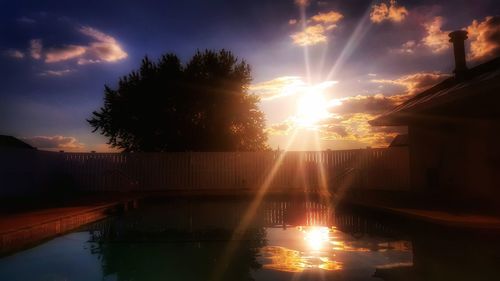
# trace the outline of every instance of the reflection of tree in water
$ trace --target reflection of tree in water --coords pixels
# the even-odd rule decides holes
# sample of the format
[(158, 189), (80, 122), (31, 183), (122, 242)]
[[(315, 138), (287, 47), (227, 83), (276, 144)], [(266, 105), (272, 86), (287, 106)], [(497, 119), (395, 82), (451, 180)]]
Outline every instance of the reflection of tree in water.
[[(225, 210), (226, 219), (219, 222), (212, 220), (212, 216), (222, 216), (219, 209), (208, 215), (204, 207), (191, 207), (186, 216), (180, 211), (175, 221), (168, 217), (169, 210), (154, 209), (150, 212), (142, 210), (140, 212), (128, 214), (122, 217), (100, 222), (89, 227), (92, 245), (91, 250), (93, 254), (99, 255), (105, 276), (116, 276), (117, 280), (206, 280), (210, 278), (218, 262), (225, 253), (227, 244), (233, 233), (231, 213)], [(256, 260), (259, 248), (265, 245), (265, 228), (253, 225), (247, 232), (238, 237), (238, 246), (234, 252), (230, 263), (224, 275), (224, 280), (252, 280), (251, 270), (260, 268), (260, 264)]]
[[(116, 275), (118, 280), (205, 280), (209, 278), (218, 261), (224, 253), (226, 244), (232, 231), (219, 229), (219, 230), (200, 232), (184, 232), (177, 230), (166, 230), (158, 233), (122, 232), (119, 236), (109, 237), (101, 236), (96, 238), (92, 248), (92, 253), (99, 255), (102, 262), (103, 270), (105, 275)], [(251, 280), (250, 269), (258, 269), (261, 265), (255, 260), (259, 248), (265, 245), (265, 232), (263, 228), (252, 228), (239, 241), (238, 246), (233, 256), (225, 276), (227, 280)]]

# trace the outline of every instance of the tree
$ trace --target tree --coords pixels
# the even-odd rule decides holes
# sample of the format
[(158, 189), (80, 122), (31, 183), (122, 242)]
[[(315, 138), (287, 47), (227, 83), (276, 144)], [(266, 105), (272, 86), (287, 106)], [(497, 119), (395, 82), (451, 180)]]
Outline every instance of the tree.
[(259, 98), (247, 92), (251, 81), (250, 66), (243, 60), (238, 60), (231, 52), (224, 50), (216, 52), (207, 50), (203, 52), (198, 51), (185, 66), (181, 64), (180, 59), (174, 54), (163, 55), (157, 62), (153, 62), (146, 56), (142, 61), (140, 69), (120, 78), (116, 90), (105, 85), (104, 96), (104, 104), (98, 111), (94, 111), (91, 118), (87, 120), (93, 128), (93, 132), (98, 131), (108, 138), (108, 143), (127, 152), (149, 151), (255, 151), (267, 149), (267, 136), (264, 130), (265, 122), (264, 115), (258, 108)]

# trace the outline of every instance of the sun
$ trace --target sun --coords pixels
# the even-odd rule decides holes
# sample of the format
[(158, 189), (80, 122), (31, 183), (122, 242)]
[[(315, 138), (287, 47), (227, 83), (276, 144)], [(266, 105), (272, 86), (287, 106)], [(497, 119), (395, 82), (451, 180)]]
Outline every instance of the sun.
[(302, 127), (312, 128), (316, 125), (322, 120), (327, 119), (331, 115), (328, 110), (329, 104), (324, 94), (321, 90), (316, 87), (311, 87), (303, 92), (297, 101), (297, 106), (295, 118), (298, 125)]

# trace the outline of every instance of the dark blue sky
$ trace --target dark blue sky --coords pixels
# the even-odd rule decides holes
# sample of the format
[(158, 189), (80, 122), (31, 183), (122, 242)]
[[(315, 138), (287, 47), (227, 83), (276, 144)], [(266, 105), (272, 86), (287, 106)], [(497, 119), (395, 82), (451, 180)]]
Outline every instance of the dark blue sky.
[[(261, 107), (267, 116), (272, 147), (285, 144), (290, 129), (297, 126), (297, 101), (306, 89), (327, 79), (338, 82), (324, 91), (325, 98), (332, 107), (326, 109), (331, 115), (324, 118), (328, 128), (342, 126), (341, 133), (329, 134), (326, 129), (311, 125), (306, 131), (320, 132), (327, 148), (344, 148), (375, 145), (380, 141), (360, 120), (379, 112), (366, 110), (355, 112), (346, 107), (353, 102), (363, 102), (371, 99), (410, 94), (439, 80), (453, 69), (452, 54), (444, 38), (449, 30), (466, 28), (473, 33), (467, 44), (470, 51), (471, 64), (478, 64), (496, 54), (498, 45), (479, 36), (500, 31), (495, 21), (486, 19), (500, 14), (498, 1), (336, 1), (310, 1), (305, 5), (292, 0), (282, 1), (102, 1), (1, 1), (0, 14), (0, 133), (24, 138), (41, 148), (73, 150), (106, 150), (104, 139), (93, 133), (85, 121), (102, 103), (104, 83), (114, 87), (119, 77), (136, 68), (144, 54), (154, 58), (166, 52), (175, 52), (185, 61), (198, 49), (229, 49), (252, 66), (254, 81), (253, 92), (263, 96)], [(285, 87), (293, 88), (292, 94), (282, 94)], [(478, 47), (489, 47), (485, 55)], [(305, 144), (294, 149), (311, 149)], [(337, 70), (327, 77), (334, 65)]]

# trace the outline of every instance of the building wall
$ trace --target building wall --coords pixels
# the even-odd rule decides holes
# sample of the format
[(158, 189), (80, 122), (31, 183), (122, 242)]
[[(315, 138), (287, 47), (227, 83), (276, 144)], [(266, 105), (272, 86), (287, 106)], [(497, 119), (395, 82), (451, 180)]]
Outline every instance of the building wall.
[(463, 198), (494, 199), (500, 198), (500, 123), (496, 121), (472, 120), (449, 122), (438, 122), (434, 121), (428, 123), (410, 124), (409, 130), (410, 166), (411, 173), (410, 177), (412, 190), (419, 191), (447, 194), (451, 196)]

